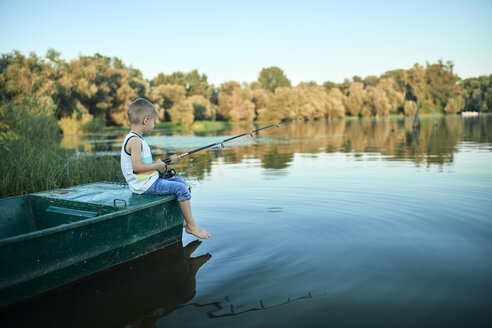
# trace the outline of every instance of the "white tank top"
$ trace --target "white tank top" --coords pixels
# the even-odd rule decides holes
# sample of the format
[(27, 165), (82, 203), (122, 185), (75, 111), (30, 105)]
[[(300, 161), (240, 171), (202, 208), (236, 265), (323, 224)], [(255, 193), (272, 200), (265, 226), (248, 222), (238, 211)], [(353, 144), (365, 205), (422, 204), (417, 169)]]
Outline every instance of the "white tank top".
[(122, 172), (128, 184), (131, 191), (138, 194), (141, 194), (148, 190), (153, 183), (158, 179), (158, 172), (154, 170), (143, 172), (135, 173), (132, 166), (131, 159), (131, 155), (126, 152), (126, 145), (129, 139), (133, 137), (137, 137), (141, 139), (142, 145), (142, 163), (151, 163), (153, 162), (150, 148), (143, 138), (136, 133), (130, 132), (126, 137), (123, 143), (121, 154), (121, 166)]

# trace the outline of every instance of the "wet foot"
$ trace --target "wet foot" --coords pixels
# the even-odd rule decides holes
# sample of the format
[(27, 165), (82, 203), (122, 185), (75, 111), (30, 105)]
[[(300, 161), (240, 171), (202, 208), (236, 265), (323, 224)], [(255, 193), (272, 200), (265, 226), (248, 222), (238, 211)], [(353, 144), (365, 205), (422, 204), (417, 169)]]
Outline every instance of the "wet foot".
[(211, 237), (209, 233), (204, 230), (200, 227), (196, 225), (197, 226), (191, 227), (187, 226), (185, 227), (185, 231), (189, 234), (191, 234), (199, 238), (203, 239), (207, 239)]

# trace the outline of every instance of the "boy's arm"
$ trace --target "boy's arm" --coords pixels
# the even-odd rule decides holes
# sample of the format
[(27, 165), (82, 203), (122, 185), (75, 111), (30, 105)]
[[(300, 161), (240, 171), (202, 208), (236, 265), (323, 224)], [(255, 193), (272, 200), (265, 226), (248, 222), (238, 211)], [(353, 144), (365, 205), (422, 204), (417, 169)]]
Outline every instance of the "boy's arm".
[(131, 138), (127, 143), (126, 149), (131, 155), (131, 160), (133, 169), (136, 173), (154, 170), (160, 171), (165, 168), (166, 165), (159, 159), (152, 163), (142, 163), (142, 157), (141, 148), (142, 146), (140, 138)]

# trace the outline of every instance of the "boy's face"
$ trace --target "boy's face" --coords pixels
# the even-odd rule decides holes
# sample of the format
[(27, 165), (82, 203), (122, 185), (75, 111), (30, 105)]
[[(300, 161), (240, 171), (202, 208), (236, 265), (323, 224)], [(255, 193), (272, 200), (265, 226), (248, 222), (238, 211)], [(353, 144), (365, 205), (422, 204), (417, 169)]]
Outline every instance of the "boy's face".
[(145, 133), (150, 133), (153, 129), (155, 125), (155, 122), (156, 118), (151, 118), (147, 116), (144, 120)]

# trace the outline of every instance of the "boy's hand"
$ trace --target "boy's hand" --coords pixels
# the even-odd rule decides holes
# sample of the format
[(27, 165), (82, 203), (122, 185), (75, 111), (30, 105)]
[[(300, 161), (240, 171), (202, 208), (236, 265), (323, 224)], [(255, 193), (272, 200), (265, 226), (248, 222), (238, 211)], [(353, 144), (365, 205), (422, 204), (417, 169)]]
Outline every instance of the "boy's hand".
[(175, 164), (179, 161), (180, 157), (179, 155), (175, 154), (171, 156), (170, 157), (170, 164)]
[(157, 159), (154, 163), (154, 164), (156, 168), (156, 170), (161, 171), (166, 167), (166, 165), (161, 159)]

